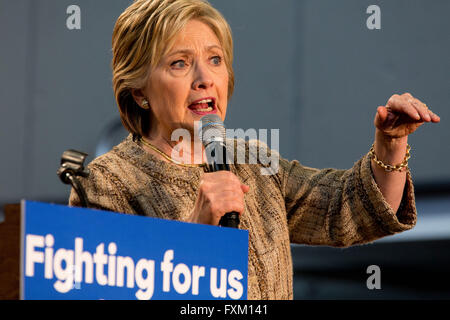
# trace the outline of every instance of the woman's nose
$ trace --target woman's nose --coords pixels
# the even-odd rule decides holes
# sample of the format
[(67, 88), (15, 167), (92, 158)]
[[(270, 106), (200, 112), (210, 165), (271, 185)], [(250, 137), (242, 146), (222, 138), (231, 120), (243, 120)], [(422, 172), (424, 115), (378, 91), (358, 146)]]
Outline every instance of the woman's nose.
[(202, 64), (198, 64), (195, 69), (194, 82), (193, 80), (192, 87), (194, 90), (205, 89), (212, 87), (214, 83), (212, 76), (206, 65)]

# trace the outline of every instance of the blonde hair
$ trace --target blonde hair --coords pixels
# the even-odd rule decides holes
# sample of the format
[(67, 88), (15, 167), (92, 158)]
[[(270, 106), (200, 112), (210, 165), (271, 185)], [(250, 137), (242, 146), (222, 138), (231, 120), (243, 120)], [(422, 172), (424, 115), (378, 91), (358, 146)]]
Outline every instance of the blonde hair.
[(225, 63), (229, 74), (228, 97), (232, 95), (234, 87), (234, 73), (232, 68), (233, 48), (231, 29), (223, 16), (205, 0), (135, 0), (119, 17), (115, 25), (112, 37), (112, 47), (113, 57), (112, 61), (113, 83), (113, 89), (118, 106), (122, 122), (126, 129), (134, 135), (143, 136), (149, 131), (150, 117), (150, 111), (142, 108), (136, 103), (131, 93), (131, 89), (143, 89), (152, 66), (156, 66), (165, 52), (169, 49), (177, 34), (186, 24), (189, 20), (196, 19), (201, 21), (209, 26), (215, 34), (223, 47)]

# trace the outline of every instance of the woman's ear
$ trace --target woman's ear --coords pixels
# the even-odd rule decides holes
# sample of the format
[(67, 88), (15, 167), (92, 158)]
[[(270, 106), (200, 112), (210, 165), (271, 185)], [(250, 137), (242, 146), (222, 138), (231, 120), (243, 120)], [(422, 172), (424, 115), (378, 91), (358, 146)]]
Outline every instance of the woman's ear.
[(143, 90), (139, 89), (131, 89), (131, 93), (137, 105), (146, 110), (150, 109), (150, 105), (148, 99), (143, 94)]
[(131, 89), (131, 93), (135, 101), (138, 105), (142, 107), (145, 99), (146, 101), (146, 98), (144, 94), (142, 89)]

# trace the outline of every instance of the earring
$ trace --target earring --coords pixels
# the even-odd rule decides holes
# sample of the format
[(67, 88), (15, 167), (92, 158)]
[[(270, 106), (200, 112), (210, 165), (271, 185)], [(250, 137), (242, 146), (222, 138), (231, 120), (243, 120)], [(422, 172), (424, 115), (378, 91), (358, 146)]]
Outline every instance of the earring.
[(144, 99), (142, 104), (142, 108), (146, 109), (147, 110), (150, 108), (149, 103), (146, 99)]

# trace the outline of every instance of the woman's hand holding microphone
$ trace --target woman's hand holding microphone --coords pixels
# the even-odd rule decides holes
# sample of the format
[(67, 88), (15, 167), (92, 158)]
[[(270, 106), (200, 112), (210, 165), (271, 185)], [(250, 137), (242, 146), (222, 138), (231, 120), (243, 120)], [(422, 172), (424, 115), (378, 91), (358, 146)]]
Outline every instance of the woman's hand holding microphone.
[(244, 195), (250, 190), (249, 186), (242, 184), (236, 175), (229, 171), (216, 171), (218, 172), (205, 173), (201, 178), (198, 190), (197, 198), (190, 216), (187, 222), (215, 225), (217, 226), (222, 216), (229, 212), (237, 212), (241, 215), (245, 209)]

